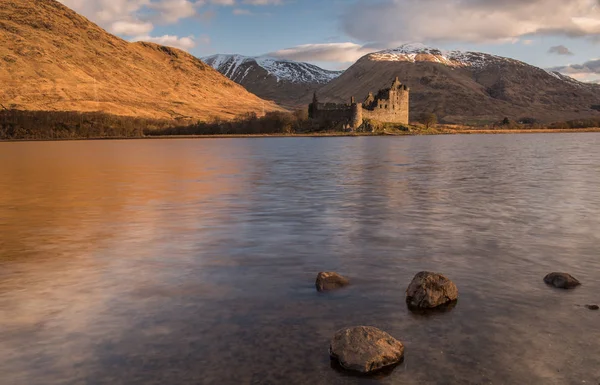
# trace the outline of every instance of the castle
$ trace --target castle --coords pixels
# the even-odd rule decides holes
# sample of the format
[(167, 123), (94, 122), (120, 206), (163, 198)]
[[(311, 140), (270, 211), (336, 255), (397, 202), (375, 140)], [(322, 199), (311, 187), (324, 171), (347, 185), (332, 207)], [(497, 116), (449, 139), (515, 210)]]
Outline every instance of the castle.
[(399, 81), (397, 76), (390, 88), (382, 89), (375, 96), (371, 92), (363, 103), (356, 103), (355, 98), (352, 96), (350, 104), (319, 103), (316, 93), (314, 94), (313, 101), (309, 106), (309, 117), (317, 121), (337, 124), (341, 124), (345, 127), (355, 130), (362, 126), (364, 117), (365, 118), (387, 123), (396, 123), (408, 125), (409, 121), (409, 99), (410, 89)]

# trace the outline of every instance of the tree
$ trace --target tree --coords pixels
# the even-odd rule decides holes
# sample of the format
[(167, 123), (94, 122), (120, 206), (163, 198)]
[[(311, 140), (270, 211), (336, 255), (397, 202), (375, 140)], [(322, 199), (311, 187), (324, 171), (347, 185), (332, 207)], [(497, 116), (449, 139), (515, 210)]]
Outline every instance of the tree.
[(426, 128), (428, 129), (437, 125), (438, 121), (437, 116), (433, 113), (423, 113), (421, 117), (420, 122), (425, 125)]

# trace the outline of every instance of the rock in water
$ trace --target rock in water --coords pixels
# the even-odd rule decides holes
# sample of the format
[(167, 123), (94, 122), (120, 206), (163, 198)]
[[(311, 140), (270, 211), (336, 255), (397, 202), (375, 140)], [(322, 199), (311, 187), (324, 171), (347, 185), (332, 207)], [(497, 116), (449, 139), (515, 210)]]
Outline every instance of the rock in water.
[(594, 310), (595, 311), (600, 310), (600, 306), (596, 305), (586, 305), (585, 307), (590, 310)]
[(319, 292), (329, 291), (341, 288), (349, 285), (349, 280), (346, 278), (334, 272), (322, 272), (318, 274), (316, 281), (316, 287)]
[(343, 329), (337, 332), (332, 339), (330, 347), (330, 355), (332, 359), (337, 360), (342, 368), (361, 373), (371, 373), (398, 363), (403, 359), (404, 351), (404, 347), (402, 343), (391, 336), (387, 333), (373, 327), (360, 326)]
[(557, 272), (548, 274), (544, 279), (544, 282), (549, 285), (551, 285), (557, 288), (564, 289), (572, 289), (582, 284), (579, 281), (569, 274), (565, 273), (555, 273)]
[(418, 309), (430, 309), (456, 301), (458, 298), (458, 290), (455, 284), (446, 277), (440, 274), (429, 272), (420, 272), (414, 277), (407, 290), (407, 303), (410, 307)]

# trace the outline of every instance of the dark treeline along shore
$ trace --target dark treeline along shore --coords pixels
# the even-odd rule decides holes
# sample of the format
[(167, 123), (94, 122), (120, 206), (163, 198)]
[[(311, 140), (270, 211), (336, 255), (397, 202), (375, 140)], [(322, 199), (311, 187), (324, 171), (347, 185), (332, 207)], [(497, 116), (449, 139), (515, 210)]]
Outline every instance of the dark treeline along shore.
[[(112, 115), (100, 112), (34, 111), (10, 110), (0, 110), (0, 140), (55, 140), (78, 139), (131, 138), (168, 136), (219, 135), (278, 135), (336, 133), (346, 132), (343, 126), (337, 122), (316, 122), (309, 119), (306, 111), (299, 110), (294, 112), (269, 112), (260, 117), (253, 113), (240, 116), (236, 119), (227, 121), (217, 119), (207, 122), (181, 119), (167, 120)], [(461, 126), (467, 129), (480, 129), (523, 130), (544, 128), (549, 129), (579, 129), (600, 127), (600, 119), (585, 119), (554, 123), (550, 125), (542, 125), (534, 120), (526, 120), (515, 122), (505, 119), (493, 124), (482, 126)], [(368, 120), (355, 132), (376, 134), (393, 133), (415, 133), (426, 134), (447, 133), (442, 129), (435, 129), (428, 121), (432, 117), (423, 117), (413, 126), (386, 124)]]

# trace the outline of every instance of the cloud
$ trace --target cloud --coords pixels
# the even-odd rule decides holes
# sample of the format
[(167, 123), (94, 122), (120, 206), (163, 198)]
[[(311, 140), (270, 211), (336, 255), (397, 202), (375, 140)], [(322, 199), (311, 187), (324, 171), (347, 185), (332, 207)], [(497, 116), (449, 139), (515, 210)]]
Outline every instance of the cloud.
[(595, 59), (586, 62), (582, 64), (573, 64), (565, 66), (556, 67), (549, 69), (552, 71), (556, 71), (567, 74), (571, 75), (594, 74), (600, 74), (600, 59)]
[(283, 0), (243, 0), (243, 3), (246, 4), (258, 6), (273, 5), (279, 5), (283, 4)]
[(132, 39), (132, 41), (140, 41), (151, 42), (166, 46), (178, 48), (187, 51), (195, 47), (196, 47), (197, 43), (206, 44), (210, 44), (210, 39), (206, 36), (202, 36), (198, 38), (194, 37), (195, 36), (180, 37), (172, 35), (166, 35), (162, 36), (155, 37), (149, 36), (138, 36)]
[(137, 36), (147, 34), (151, 32), (154, 27), (152, 23), (148, 23), (132, 21), (118, 21), (113, 23), (111, 27), (112, 32), (119, 35), (130, 36)]
[(562, 73), (572, 77), (578, 80), (583, 81), (595, 83), (600, 83), (600, 59), (594, 59), (581, 64), (572, 64), (565, 66), (561, 66), (557, 67), (549, 68), (550, 71), (554, 71)]
[(331, 62), (344, 63), (353, 62), (367, 54), (376, 51), (377, 49), (364, 46), (349, 42), (344, 43), (309, 44), (297, 46), (269, 53), (268, 56), (299, 61), (308, 61)]
[(130, 22), (136, 19), (134, 15), (144, 7), (150, 3), (149, 0), (98, 0), (94, 1), (84, 0), (58, 0), (72, 9), (104, 27), (110, 27), (113, 23), (126, 21)]
[(586, 37), (600, 36), (600, 4), (598, 0), (465, 0), (359, 0), (347, 7), (341, 18), (342, 29), (350, 36), (359, 40), (368, 42), (455, 41), (475, 43), (488, 42), (509, 42), (521, 37), (543, 34), (548, 35), (588, 36)]
[(203, 2), (194, 2), (187, 0), (162, 0), (158, 2), (152, 2), (147, 5), (149, 9), (158, 13), (154, 18), (158, 23), (168, 24), (175, 23), (182, 19), (184, 19), (195, 16), (197, 13), (197, 7), (203, 5)]
[(571, 56), (574, 55), (566, 46), (562, 45), (557, 45), (559, 46), (554, 46), (549, 49), (548, 53), (554, 54), (561, 55)]
[[(155, 24), (172, 24), (184, 19), (197, 16), (201, 18), (210, 12), (199, 13), (198, 9), (204, 5), (208, 0), (78, 0), (59, 0), (67, 6), (89, 18), (112, 33), (122, 36), (131, 37), (131, 41), (147, 41), (187, 50), (194, 48), (198, 44), (210, 44), (209, 38), (203, 35), (197, 38), (193, 36), (180, 37), (174, 35), (152, 36)], [(233, 0), (210, 0), (214, 4), (226, 5), (232, 3)]]
[(196, 15), (198, 8), (204, 4), (204, 0), (197, 1), (193, 0), (71, 0), (59, 0), (67, 6), (108, 30), (109, 32), (121, 35), (130, 36), (151, 32), (154, 28), (154, 23), (167, 24), (175, 23), (182, 19), (188, 18)]
[(245, 15), (248, 16), (253, 14), (250, 10), (238, 8), (234, 8), (232, 12), (234, 15), (241, 16)]

